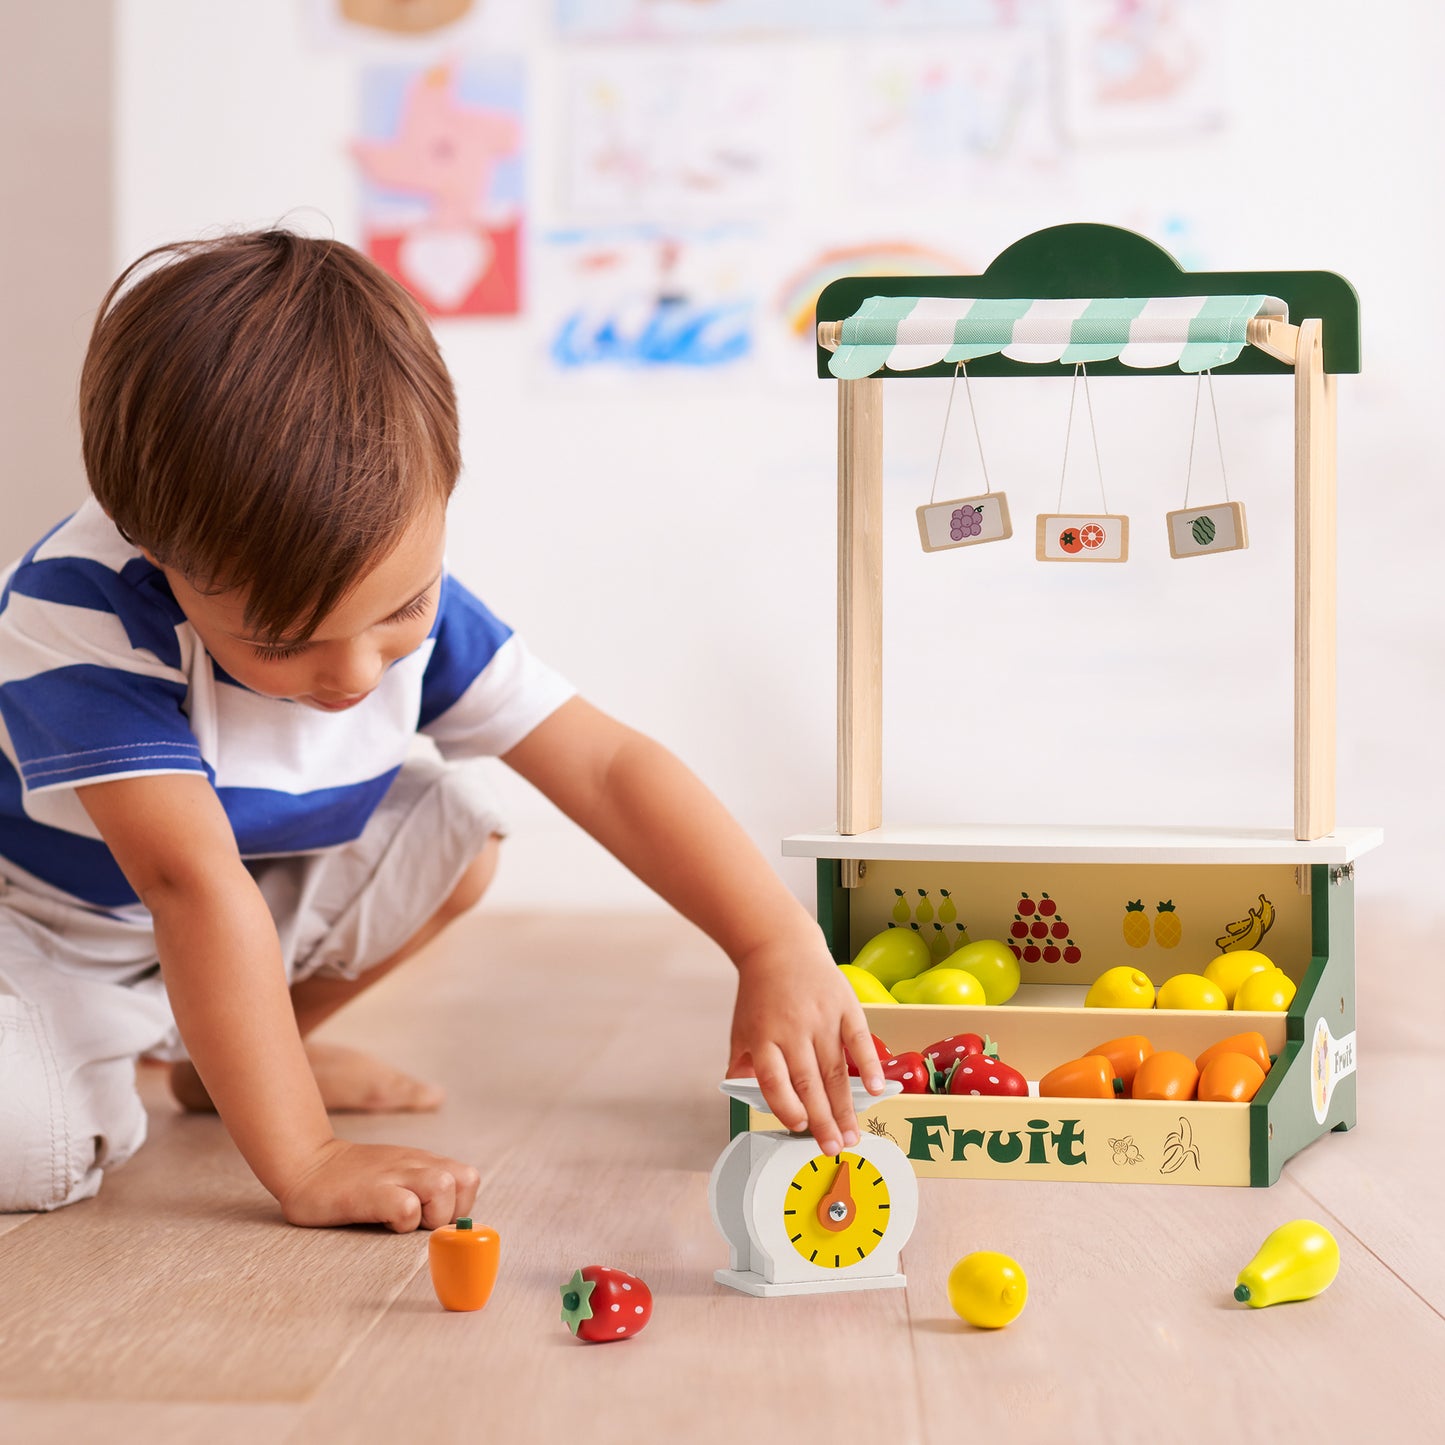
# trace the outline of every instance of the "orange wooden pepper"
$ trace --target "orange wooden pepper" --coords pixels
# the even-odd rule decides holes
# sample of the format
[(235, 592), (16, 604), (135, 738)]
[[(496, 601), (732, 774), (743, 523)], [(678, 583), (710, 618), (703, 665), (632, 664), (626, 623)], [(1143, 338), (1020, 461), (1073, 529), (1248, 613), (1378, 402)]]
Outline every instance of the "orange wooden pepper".
[(1040, 1097), (1094, 1098), (1113, 1099), (1118, 1098), (1123, 1086), (1117, 1082), (1114, 1066), (1108, 1058), (1098, 1055), (1090, 1055), (1061, 1065), (1044, 1075), (1039, 1082)]
[(1225, 1054), (1237, 1054), (1253, 1059), (1265, 1075), (1270, 1070), (1270, 1056), (1264, 1036), (1256, 1031), (1247, 1031), (1224, 1039), (1212, 1045), (1201, 1053), (1196, 1060), (1196, 1065), (1202, 1073), (1212, 1059)]
[(1183, 1102), (1194, 1098), (1200, 1073), (1193, 1061), (1178, 1051), (1164, 1050), (1153, 1053), (1141, 1063), (1133, 1082), (1132, 1098), (1137, 1099)]
[(1223, 1102), (1249, 1102), (1265, 1081), (1265, 1073), (1254, 1058), (1242, 1054), (1218, 1053), (1207, 1062), (1200, 1074), (1197, 1089), (1197, 1096), (1200, 1101)]
[(1142, 1035), (1132, 1035), (1110, 1040), (1088, 1049), (1085, 1054), (1101, 1056), (1109, 1060), (1113, 1068), (1115, 1077), (1119, 1079), (1123, 1087), (1123, 1097), (1130, 1097), (1135, 1076), (1140, 1065), (1154, 1050), (1150, 1041)]
[(454, 1311), (477, 1311), (487, 1303), (498, 1273), (500, 1246), (499, 1234), (492, 1229), (474, 1226), (470, 1218), (458, 1218), (455, 1226), (445, 1226), (432, 1231), (428, 1248), (430, 1273), (436, 1295), (444, 1308)]

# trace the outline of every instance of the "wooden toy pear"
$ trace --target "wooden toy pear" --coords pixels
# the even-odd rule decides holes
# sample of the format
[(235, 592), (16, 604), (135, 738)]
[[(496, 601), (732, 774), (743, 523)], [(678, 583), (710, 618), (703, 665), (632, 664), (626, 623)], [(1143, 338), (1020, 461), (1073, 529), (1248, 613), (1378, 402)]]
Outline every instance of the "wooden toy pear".
[(1315, 1297), (1330, 1285), (1338, 1273), (1340, 1261), (1338, 1244), (1330, 1232), (1321, 1225), (1307, 1218), (1283, 1224), (1266, 1238), (1251, 1261), (1239, 1274), (1234, 1294), (1236, 1300), (1256, 1308)]

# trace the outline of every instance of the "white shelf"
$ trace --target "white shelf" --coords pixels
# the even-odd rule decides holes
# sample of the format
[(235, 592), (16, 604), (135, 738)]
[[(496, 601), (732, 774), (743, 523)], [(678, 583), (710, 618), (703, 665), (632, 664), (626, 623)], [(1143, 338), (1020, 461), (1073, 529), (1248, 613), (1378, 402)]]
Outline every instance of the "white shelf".
[(1384, 834), (1380, 828), (1339, 828), (1328, 837), (1306, 842), (1297, 841), (1287, 829), (1242, 829), (1097, 825), (889, 825), (855, 836), (826, 832), (797, 833), (782, 840), (783, 856), (880, 861), (1024, 862), (1043, 863), (1345, 864), (1382, 844)]

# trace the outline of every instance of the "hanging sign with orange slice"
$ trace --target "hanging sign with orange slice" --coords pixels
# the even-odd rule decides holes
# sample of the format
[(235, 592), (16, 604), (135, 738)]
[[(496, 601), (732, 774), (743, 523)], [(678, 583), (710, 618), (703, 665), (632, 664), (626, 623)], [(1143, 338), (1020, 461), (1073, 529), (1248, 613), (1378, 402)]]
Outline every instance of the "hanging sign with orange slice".
[[(1057, 507), (1061, 509), (1052, 514), (1038, 514), (1036, 521), (1036, 558), (1041, 561), (1066, 562), (1124, 562), (1128, 555), (1128, 516), (1108, 513), (1100, 455), (1085, 366), (1080, 363), (1075, 366), (1065, 437)], [(1079, 380), (1083, 380), (1088, 419), (1093, 445), (1099, 494), (1104, 509), (1095, 514), (1064, 514), (1062, 510), (1075, 399)]]
[(1128, 555), (1128, 516), (1105, 514), (1041, 514), (1037, 517), (1036, 556), (1041, 561), (1090, 562), (1124, 562)]

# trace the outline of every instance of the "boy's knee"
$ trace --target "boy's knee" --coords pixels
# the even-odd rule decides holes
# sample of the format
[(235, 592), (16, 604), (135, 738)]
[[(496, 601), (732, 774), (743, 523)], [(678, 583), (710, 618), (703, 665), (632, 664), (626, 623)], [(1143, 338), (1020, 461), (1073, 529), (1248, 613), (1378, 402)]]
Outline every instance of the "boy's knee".
[(128, 1059), (109, 1059), (63, 1070), (37, 1009), (9, 995), (0, 995), (0, 1213), (49, 1211), (96, 1195), (106, 1167), (124, 1162), (144, 1141), (147, 1118), (134, 1085), (134, 1063)]
[(466, 868), (439, 911), (439, 917), (442, 922), (450, 922), (473, 908), (482, 898), (494, 877), (499, 857), (500, 839), (495, 833)]

